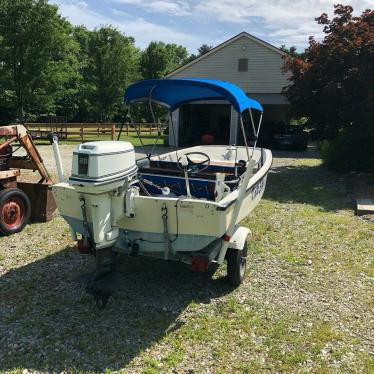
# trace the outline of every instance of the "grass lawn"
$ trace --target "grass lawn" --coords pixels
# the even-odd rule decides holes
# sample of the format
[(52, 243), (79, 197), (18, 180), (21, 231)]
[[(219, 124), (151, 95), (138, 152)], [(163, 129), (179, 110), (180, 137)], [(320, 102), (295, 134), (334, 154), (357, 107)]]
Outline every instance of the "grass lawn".
[(68, 227), (59, 216), (49, 223), (29, 225), (22, 233), (0, 239), (0, 371), (25, 373), (25, 369), (33, 371), (168, 373), (241, 373), (275, 372), (328, 373), (374, 373), (374, 224), (354, 217), (352, 200), (347, 194), (345, 177), (325, 171), (318, 158), (288, 158), (280, 153), (269, 176), (265, 195), (259, 206), (243, 223), (252, 229), (253, 239), (249, 244), (249, 269), (244, 284), (236, 290), (227, 285), (224, 267), (211, 279), (203, 274), (194, 274), (184, 265), (138, 257), (122, 258), (119, 266), (120, 287), (103, 312), (97, 311), (77, 276), (93, 268), (93, 259), (79, 256), (72, 247)]

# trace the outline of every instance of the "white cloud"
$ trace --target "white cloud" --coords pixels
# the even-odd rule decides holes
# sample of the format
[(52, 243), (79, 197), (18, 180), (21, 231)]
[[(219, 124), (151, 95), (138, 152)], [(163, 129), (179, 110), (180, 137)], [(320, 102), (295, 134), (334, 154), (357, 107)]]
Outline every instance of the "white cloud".
[(143, 18), (134, 17), (125, 12), (114, 9), (109, 9), (106, 15), (94, 11), (81, 2), (73, 2), (61, 0), (56, 2), (59, 7), (61, 15), (65, 17), (71, 22), (76, 25), (85, 25), (87, 28), (92, 29), (105, 25), (112, 25), (129, 36), (133, 36), (138, 47), (144, 48), (153, 40), (158, 40), (171, 43), (181, 44), (194, 51), (201, 43), (200, 37), (193, 35), (184, 33), (167, 26), (159, 25), (148, 21)]
[(79, 6), (84, 7), (88, 7), (88, 3), (85, 1), (78, 1), (76, 4)]
[(185, 16), (190, 14), (190, 10), (189, 6), (185, 3), (181, 2), (176, 2), (161, 0), (157, 1), (154, 1), (150, 2), (149, 7), (155, 11), (157, 11), (161, 13), (167, 13), (178, 16)]
[[(205, 0), (197, 4), (194, 8), (195, 17), (203, 17), (207, 14), (211, 17), (226, 23), (236, 24), (244, 29), (253, 26), (254, 22), (264, 27), (269, 31), (267, 35), (267, 41), (274, 43), (301, 46), (305, 46), (310, 35), (314, 35), (317, 39), (323, 36), (322, 27), (316, 23), (315, 18), (325, 12), (331, 15), (333, 11), (333, 6), (334, 2), (330, 0), (225, 0)], [(355, 0), (354, 5), (355, 13), (358, 14), (364, 10), (373, 6), (372, 0)]]
[[(305, 22), (314, 22), (314, 18), (319, 16), (322, 12), (331, 13), (333, 9), (334, 2), (330, 0), (240, 0), (206, 0), (198, 3), (194, 8), (196, 15), (200, 14), (205, 15), (208, 11), (210, 16), (214, 16), (219, 20), (236, 23), (244, 23), (252, 17), (259, 17), (269, 24), (274, 23), (278, 25), (301, 24)], [(354, 9), (358, 12), (373, 5), (372, 0), (355, 0), (354, 5)]]
[(185, 1), (160, 0), (143, 1), (141, 0), (113, 0), (116, 2), (123, 4), (131, 5), (139, 7), (143, 10), (147, 12), (156, 13), (162, 13), (171, 15), (176, 16), (186, 16), (191, 14), (191, 6)]
[[(323, 38), (322, 28), (314, 19), (324, 12), (332, 15), (334, 2), (340, 2), (331, 0), (178, 0), (108, 0), (92, 3), (88, 0), (50, 0), (59, 3), (62, 15), (67, 17), (73, 24), (84, 24), (90, 29), (105, 24), (111, 24), (127, 34), (135, 37), (137, 45), (143, 48), (152, 40), (159, 40), (185, 45), (192, 53), (203, 43), (214, 45), (219, 43), (241, 31), (246, 31), (276, 46), (283, 44), (304, 48), (307, 44), (309, 36), (313, 35), (318, 39)], [(355, 0), (350, 2), (354, 4), (355, 13), (359, 15), (364, 9), (373, 7), (372, 0)], [(136, 9), (143, 12), (141, 17), (136, 17), (128, 13)], [(164, 18), (159, 15), (168, 15), (167, 24)], [(179, 30), (187, 30), (185, 33)]]

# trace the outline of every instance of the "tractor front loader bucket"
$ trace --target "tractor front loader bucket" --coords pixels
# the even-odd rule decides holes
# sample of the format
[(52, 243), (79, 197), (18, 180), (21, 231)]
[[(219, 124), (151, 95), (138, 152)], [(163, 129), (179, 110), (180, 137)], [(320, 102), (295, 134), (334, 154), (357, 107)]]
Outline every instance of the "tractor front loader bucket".
[(54, 199), (52, 193), (51, 189), (49, 188), (50, 184), (44, 183), (17, 182), (17, 187), (25, 192), (29, 199), (31, 203), (31, 213), (30, 220), (34, 222), (46, 222), (51, 220), (56, 209), (56, 204)]
[[(56, 205), (51, 191), (49, 187), (53, 182), (38, 150), (26, 128), (22, 125), (10, 125), (8, 126), (0, 126), (0, 233), (2, 235), (10, 235), (22, 231), (29, 221), (45, 222), (51, 220), (56, 209)], [(23, 169), (38, 171), (41, 178), (38, 183), (24, 182), (19, 181), (20, 171)], [(12, 143), (17, 142), (26, 152), (26, 156), (18, 156), (13, 154)]]

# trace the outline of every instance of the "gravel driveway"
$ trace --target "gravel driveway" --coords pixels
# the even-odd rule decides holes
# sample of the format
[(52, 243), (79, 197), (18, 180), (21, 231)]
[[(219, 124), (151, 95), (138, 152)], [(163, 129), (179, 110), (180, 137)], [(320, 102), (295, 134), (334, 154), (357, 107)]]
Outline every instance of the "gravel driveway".
[[(254, 212), (242, 224), (251, 228), (253, 237), (249, 244), (248, 273), (244, 283), (236, 290), (227, 285), (224, 266), (210, 279), (208, 275), (192, 273), (187, 266), (139, 257), (121, 257), (119, 265), (119, 289), (102, 312), (98, 311), (84, 289), (84, 276), (93, 269), (94, 258), (78, 255), (65, 222), (58, 215), (49, 223), (28, 225), (22, 233), (0, 239), (0, 372), (25, 373), (29, 372), (108, 373), (112, 372), (135, 373), (239, 373), (269, 372), (374, 373), (374, 225), (354, 216), (352, 199), (347, 192), (344, 176), (325, 171), (315, 152), (297, 154), (283, 152), (275, 153), (273, 169), (269, 176), (264, 198)], [(71, 146), (61, 145), (65, 171), (70, 169)], [(54, 174), (50, 147), (39, 147), (47, 165)]]

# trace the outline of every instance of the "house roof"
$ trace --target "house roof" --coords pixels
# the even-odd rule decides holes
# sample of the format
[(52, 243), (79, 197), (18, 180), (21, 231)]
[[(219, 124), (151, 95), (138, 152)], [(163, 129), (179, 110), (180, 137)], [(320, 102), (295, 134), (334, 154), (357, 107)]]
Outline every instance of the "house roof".
[(176, 69), (169, 73), (166, 77), (171, 77), (175, 74), (180, 72), (204, 59), (217, 52), (242, 37), (245, 37), (269, 49), (270, 50), (283, 56), (287, 54), (280, 49), (244, 31), (240, 33), (220, 44), (210, 50), (206, 53), (198, 57), (192, 61)]

